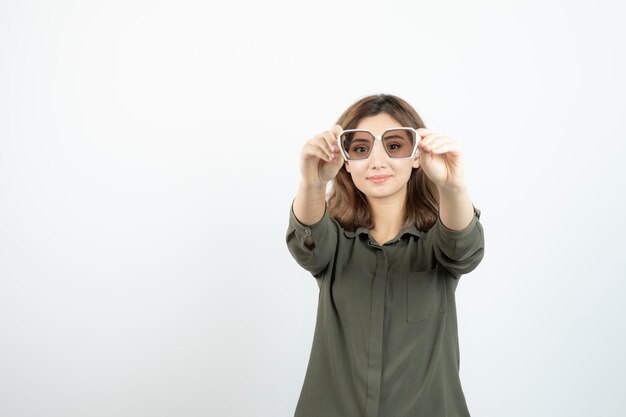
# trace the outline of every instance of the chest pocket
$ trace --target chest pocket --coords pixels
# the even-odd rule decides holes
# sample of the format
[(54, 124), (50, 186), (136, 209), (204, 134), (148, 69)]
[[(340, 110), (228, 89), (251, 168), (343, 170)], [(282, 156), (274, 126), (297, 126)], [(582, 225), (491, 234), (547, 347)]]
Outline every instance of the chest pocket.
[(446, 311), (446, 303), (445, 278), (439, 273), (437, 268), (425, 271), (414, 272), (407, 274), (407, 322), (416, 322), (428, 319), (435, 315)]

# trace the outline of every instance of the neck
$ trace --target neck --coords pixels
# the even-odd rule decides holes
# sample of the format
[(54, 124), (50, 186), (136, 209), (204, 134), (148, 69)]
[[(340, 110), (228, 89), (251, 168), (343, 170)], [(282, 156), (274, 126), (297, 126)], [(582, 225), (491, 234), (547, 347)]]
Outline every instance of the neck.
[(382, 198), (368, 198), (368, 202), (375, 222), (375, 227), (371, 231), (385, 235), (396, 234), (400, 231), (404, 222), (405, 204), (406, 191)]

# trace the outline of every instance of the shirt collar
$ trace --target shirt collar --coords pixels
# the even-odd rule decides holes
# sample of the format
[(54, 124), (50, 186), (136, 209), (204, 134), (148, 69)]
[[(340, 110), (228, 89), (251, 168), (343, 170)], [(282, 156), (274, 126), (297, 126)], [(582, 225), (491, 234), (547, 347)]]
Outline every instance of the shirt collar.
[[(408, 233), (417, 236), (421, 237), (425, 232), (418, 230), (415, 224), (409, 226), (402, 229), (397, 238), (401, 238), (404, 234)], [(344, 229), (344, 233), (346, 237), (353, 238), (363, 233), (365, 234), (369, 234), (368, 228), (362, 226), (357, 228), (357, 229), (353, 231), (349, 231)]]

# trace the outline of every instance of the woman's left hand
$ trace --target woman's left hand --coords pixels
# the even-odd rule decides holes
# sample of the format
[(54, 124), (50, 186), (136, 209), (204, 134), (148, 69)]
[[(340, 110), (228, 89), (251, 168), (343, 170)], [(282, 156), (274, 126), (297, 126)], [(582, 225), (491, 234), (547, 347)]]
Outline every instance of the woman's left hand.
[(421, 138), (418, 143), (419, 159), (421, 168), (425, 173), (438, 187), (449, 188), (461, 188), (465, 186), (463, 156), (463, 152), (458, 142), (444, 134), (436, 133), (424, 128), (416, 129)]

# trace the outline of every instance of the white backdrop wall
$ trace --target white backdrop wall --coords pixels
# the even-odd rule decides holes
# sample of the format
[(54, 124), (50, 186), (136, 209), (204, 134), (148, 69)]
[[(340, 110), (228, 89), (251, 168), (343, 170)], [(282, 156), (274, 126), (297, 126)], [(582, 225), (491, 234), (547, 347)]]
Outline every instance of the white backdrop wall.
[(306, 369), (314, 329), (318, 290), (315, 280), (292, 259), (285, 244), (288, 211), (299, 181), (299, 153), (306, 140), (331, 127), (344, 109), (365, 94), (393, 93), (411, 102), (431, 130), (448, 134), (464, 145), (470, 196), (480, 210), (486, 238), (485, 257), (478, 269), (463, 277), (457, 290), (462, 382), (472, 416), (626, 416), (624, 351), (625, 225), (624, 47), (623, 4), (613, 1), (336, 2), (332, 3), (160, 1), (3, 1), (0, 5), (0, 417), (149, 416), (292, 416)]

